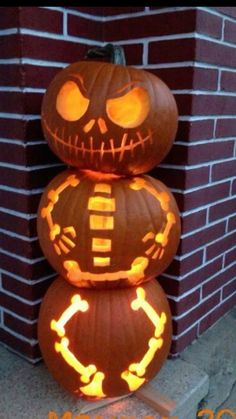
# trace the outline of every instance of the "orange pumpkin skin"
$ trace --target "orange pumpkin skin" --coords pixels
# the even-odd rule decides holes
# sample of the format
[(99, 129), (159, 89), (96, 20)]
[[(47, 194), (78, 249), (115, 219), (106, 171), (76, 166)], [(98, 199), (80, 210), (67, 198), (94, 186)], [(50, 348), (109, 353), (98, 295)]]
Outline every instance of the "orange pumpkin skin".
[(62, 160), (71, 166), (103, 172), (127, 175), (134, 175), (146, 172), (161, 162), (171, 148), (177, 129), (177, 108), (173, 95), (164, 82), (149, 72), (135, 68), (100, 62), (77, 62), (67, 67), (58, 73), (49, 86), (44, 96), (42, 108), (42, 125), (45, 137), (54, 153)]
[[(167, 299), (162, 289), (155, 279), (139, 287), (122, 288), (117, 290), (105, 290), (79, 289), (70, 285), (59, 277), (50, 287), (44, 298), (40, 310), (38, 332), (41, 351), (47, 367), (57, 381), (74, 395), (92, 398), (121, 396), (133, 391), (154, 377), (160, 369), (169, 354), (172, 333), (171, 316)], [(68, 307), (72, 307), (72, 301), (79, 297), (87, 307), (82, 311), (78, 311), (72, 315), (67, 322), (62, 320), (62, 314), (68, 312)], [(87, 380), (81, 380), (82, 373), (86, 375), (86, 370), (76, 370), (78, 360), (83, 367), (90, 365), (95, 366), (94, 371)], [(151, 345), (150, 341), (156, 346), (148, 362), (140, 364), (145, 355)], [(86, 388), (93, 380), (95, 375), (99, 378), (95, 392), (92, 385)], [(135, 363), (139, 364), (128, 374), (134, 378), (127, 381), (129, 366)], [(75, 364), (71, 365), (66, 361), (68, 355), (73, 354)], [(148, 318), (147, 307), (152, 309), (152, 314)], [(63, 338), (68, 343), (63, 352)], [(59, 336), (58, 330), (62, 329), (62, 322), (64, 329)], [(157, 323), (153, 322), (156, 317)]]
[(85, 171), (66, 170), (55, 177), (43, 193), (39, 207), (38, 216), (38, 234), (42, 250), (48, 260), (57, 272), (74, 285), (81, 287), (115, 287), (139, 284), (163, 272), (172, 260), (176, 252), (180, 236), (180, 222), (178, 210), (174, 197), (166, 186), (159, 181), (147, 175), (137, 177), (125, 178)]

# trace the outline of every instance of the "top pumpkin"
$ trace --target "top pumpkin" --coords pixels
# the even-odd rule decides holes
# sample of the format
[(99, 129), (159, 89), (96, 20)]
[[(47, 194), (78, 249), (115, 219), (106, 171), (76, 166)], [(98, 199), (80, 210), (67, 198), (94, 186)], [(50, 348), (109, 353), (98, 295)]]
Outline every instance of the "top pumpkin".
[(51, 83), (43, 99), (42, 112), (42, 123), (44, 134), (52, 150), (67, 164), (82, 169), (87, 169), (124, 175), (134, 175), (146, 172), (162, 161), (170, 149), (177, 130), (177, 107), (173, 96), (168, 87), (157, 77), (146, 71), (130, 67), (101, 62), (83, 61), (70, 65), (57, 74)]

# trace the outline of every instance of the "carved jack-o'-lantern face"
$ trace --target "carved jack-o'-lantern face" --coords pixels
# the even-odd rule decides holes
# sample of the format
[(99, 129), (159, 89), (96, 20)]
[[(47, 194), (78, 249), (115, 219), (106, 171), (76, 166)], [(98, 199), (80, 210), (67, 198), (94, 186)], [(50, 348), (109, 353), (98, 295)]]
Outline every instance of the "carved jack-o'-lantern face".
[(121, 174), (136, 174), (143, 173), (149, 170), (161, 161), (169, 151), (175, 136), (177, 127), (177, 110), (174, 98), (167, 86), (158, 78), (150, 73), (142, 70), (108, 63), (94, 62), (79, 62), (69, 66), (58, 74), (51, 83), (44, 97), (42, 109), (42, 124), (45, 136), (52, 150), (64, 161), (69, 165), (84, 169)]
[(54, 268), (65, 278), (73, 284), (80, 287), (99, 286), (122, 286), (130, 284), (135, 285), (161, 273), (170, 263), (177, 249), (180, 235), (180, 223), (177, 206), (171, 192), (160, 182), (148, 176), (125, 178), (106, 174), (102, 175), (95, 172), (79, 172), (75, 170), (66, 170), (53, 179), (43, 194), (39, 208), (38, 221), (38, 232), (40, 243), (45, 255)]
[(154, 377), (166, 359), (169, 352), (172, 331), (170, 310), (164, 293), (159, 284), (154, 279), (137, 288), (133, 287), (115, 290), (99, 290), (79, 289), (68, 284), (60, 277), (50, 287), (42, 303), (39, 318), (39, 338), (40, 346), (45, 362), (55, 379), (68, 390), (78, 396), (85, 396), (91, 398), (98, 398), (119, 396), (136, 390), (146, 382)]

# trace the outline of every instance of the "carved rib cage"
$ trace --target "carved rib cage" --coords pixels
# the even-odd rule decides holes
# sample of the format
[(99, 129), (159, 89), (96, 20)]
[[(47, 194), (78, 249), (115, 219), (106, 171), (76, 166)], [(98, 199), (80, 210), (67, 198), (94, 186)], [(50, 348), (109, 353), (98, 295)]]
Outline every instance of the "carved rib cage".
[[(137, 285), (161, 273), (170, 262), (177, 248), (180, 226), (178, 213), (174, 199), (169, 190), (160, 182), (148, 176), (143, 176), (128, 178), (109, 178), (97, 177), (89, 172), (79, 172), (75, 170), (70, 170), (61, 173), (51, 182), (43, 195), (39, 209), (38, 228), (40, 242), (46, 256), (55, 269), (72, 284), (80, 287), (99, 286), (115, 287), (127, 285)], [(71, 202), (70, 208), (65, 212), (66, 202)]]

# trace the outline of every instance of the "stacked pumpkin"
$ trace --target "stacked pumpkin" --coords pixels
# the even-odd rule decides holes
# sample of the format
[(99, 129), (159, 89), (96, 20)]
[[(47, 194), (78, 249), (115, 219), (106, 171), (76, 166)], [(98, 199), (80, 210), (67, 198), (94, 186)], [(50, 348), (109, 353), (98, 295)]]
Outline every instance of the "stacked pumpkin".
[(168, 152), (175, 137), (177, 126), (177, 110), (174, 98), (167, 86), (157, 77), (148, 72), (114, 63), (83, 61), (71, 65), (60, 72), (51, 83), (44, 97), (42, 109), (42, 124), (45, 136), (52, 150), (71, 167), (54, 178), (45, 190), (40, 203), (38, 215), (38, 235), (43, 252), (60, 276), (51, 285), (41, 305), (39, 324), (39, 341), (44, 360), (56, 380), (74, 394), (90, 398), (113, 397), (132, 392), (154, 377), (166, 359), (170, 348), (171, 336), (171, 316), (166, 296), (155, 278), (166, 269), (176, 253), (180, 235), (180, 222), (177, 206), (173, 196), (164, 184), (148, 175), (142, 175), (161, 161)]

